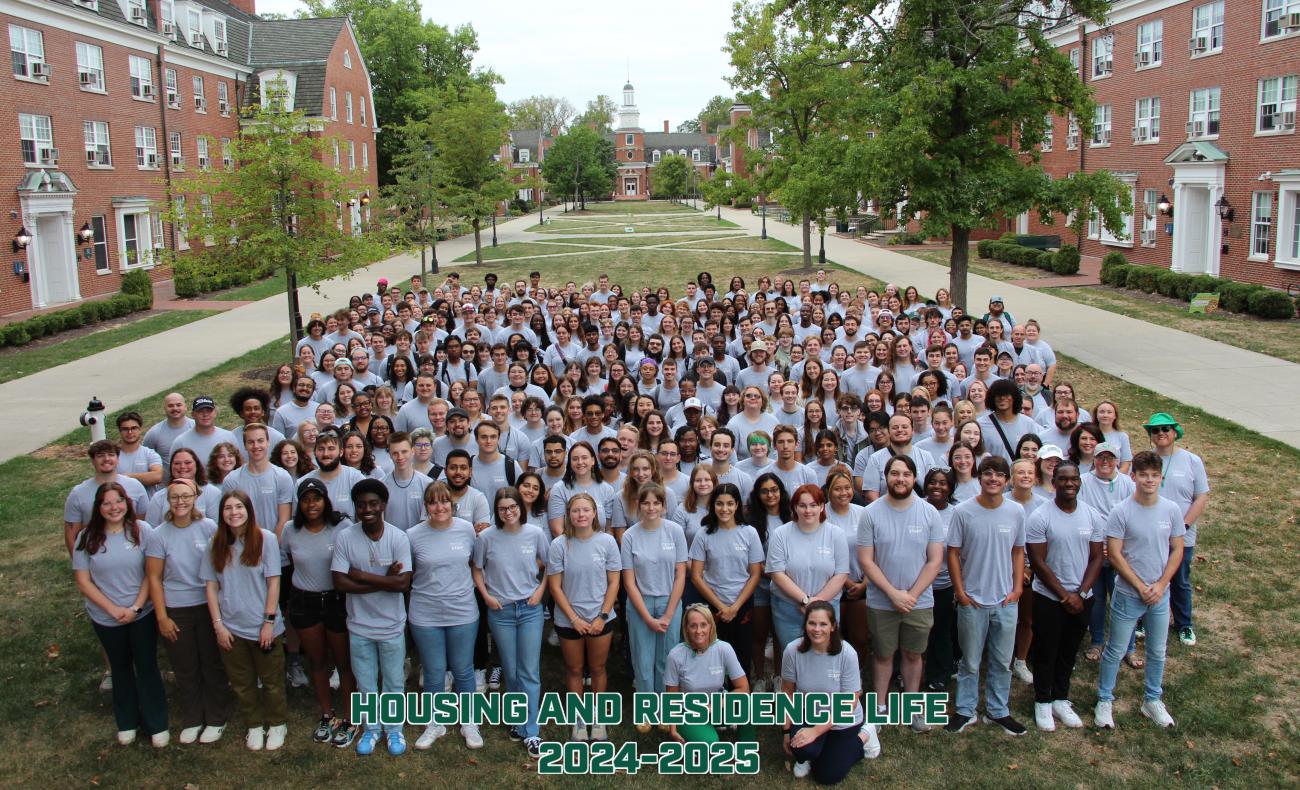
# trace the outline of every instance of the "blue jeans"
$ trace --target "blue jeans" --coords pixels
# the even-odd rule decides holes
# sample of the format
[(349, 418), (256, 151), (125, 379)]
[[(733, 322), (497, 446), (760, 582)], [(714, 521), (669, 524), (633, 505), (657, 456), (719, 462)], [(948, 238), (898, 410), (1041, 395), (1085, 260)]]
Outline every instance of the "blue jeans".
[(446, 673), (450, 669), (454, 678), (454, 692), (476, 692), (476, 684), (473, 659), (478, 626), (477, 618), (471, 622), (454, 626), (411, 626), (411, 633), (420, 657), (425, 691), (432, 693), (443, 690)]
[(1193, 589), (1190, 579), (1195, 550), (1195, 546), (1185, 546), (1182, 561), (1169, 586), (1170, 600), (1174, 628), (1179, 629), (1192, 626)]
[[(1116, 576), (1113, 566), (1104, 562), (1093, 588), (1093, 597), (1094, 603), (1091, 610), (1089, 627), (1091, 646), (1099, 648), (1103, 646), (1105, 639), (1107, 615), (1109, 611), (1108, 600), (1113, 594)], [(1136, 632), (1129, 641), (1128, 652), (1133, 652), (1136, 647)]]
[[(401, 635), (385, 640), (374, 640), (349, 632), (350, 660), (358, 691), (362, 693), (403, 693), (405, 686), (404, 666), (405, 652), (405, 638)], [(402, 727), (395, 725), (385, 725), (385, 731), (400, 732)], [(368, 730), (379, 730), (378, 723), (367, 724)]]
[(985, 682), (985, 707), (987, 715), (992, 718), (999, 718), (1009, 715), (1009, 699), (1011, 676), (1010, 665), (1012, 661), (1018, 615), (1018, 602), (990, 607), (957, 605), (958, 636), (962, 657), (958, 667), (956, 709), (962, 716), (975, 717), (979, 699), (979, 676), (982, 658), (987, 647), (988, 663)]
[[(803, 615), (798, 604), (792, 603), (780, 595), (773, 593), (771, 599), (772, 622), (778, 643), (777, 648), (778, 655), (790, 642), (802, 637), (803, 631)], [(839, 617), (839, 600), (830, 602), (835, 611), (837, 622)]]
[(1146, 628), (1145, 648), (1144, 699), (1148, 701), (1162, 699), (1162, 682), (1170, 617), (1170, 594), (1168, 590), (1159, 602), (1148, 606), (1139, 598), (1117, 590), (1111, 599), (1111, 627), (1099, 670), (1098, 701), (1112, 701), (1120, 663), (1125, 653), (1125, 647), (1128, 643), (1139, 619), (1144, 620)]
[(526, 693), (528, 700), (528, 722), (521, 729), (524, 738), (539, 736), (538, 715), (541, 689), (540, 658), (544, 621), (542, 604), (531, 606), (525, 601), (504, 602), (501, 610), (487, 610), (487, 621), (502, 665), (507, 691)]
[[(668, 630), (663, 633), (656, 632), (649, 627), (630, 603), (626, 608), (628, 631), (636, 690), (645, 693), (662, 693), (664, 689), (664, 676), (667, 654), (680, 641), (682, 606), (680, 600), (673, 614)], [(669, 596), (654, 596), (642, 595), (643, 601), (646, 609), (653, 618), (660, 618), (666, 613)]]

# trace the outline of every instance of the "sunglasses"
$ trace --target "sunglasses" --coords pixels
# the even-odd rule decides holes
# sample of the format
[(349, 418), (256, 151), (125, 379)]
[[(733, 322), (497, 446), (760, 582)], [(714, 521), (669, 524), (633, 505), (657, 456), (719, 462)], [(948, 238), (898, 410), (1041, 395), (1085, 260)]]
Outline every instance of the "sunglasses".
[(1156, 426), (1147, 429), (1149, 434), (1159, 434), (1173, 431), (1174, 429), (1170, 426)]

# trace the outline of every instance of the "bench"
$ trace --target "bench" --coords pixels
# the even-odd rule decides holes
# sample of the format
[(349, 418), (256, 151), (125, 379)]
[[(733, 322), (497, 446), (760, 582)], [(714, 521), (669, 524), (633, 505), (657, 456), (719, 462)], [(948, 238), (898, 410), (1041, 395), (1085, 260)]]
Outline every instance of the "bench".
[(1014, 242), (1016, 245), (1042, 250), (1055, 249), (1059, 249), (1061, 245), (1061, 237), (1058, 235), (1016, 235)]

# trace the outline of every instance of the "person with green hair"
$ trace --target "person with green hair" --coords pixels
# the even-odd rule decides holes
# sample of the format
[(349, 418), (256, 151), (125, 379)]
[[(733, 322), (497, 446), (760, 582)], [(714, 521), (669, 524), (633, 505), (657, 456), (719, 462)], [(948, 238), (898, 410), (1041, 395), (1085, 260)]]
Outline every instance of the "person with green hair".
[[(714, 693), (724, 691), (726, 680), (730, 681), (730, 693), (746, 694), (750, 691), (747, 676), (732, 646), (718, 638), (716, 623), (708, 604), (696, 603), (686, 607), (682, 622), (682, 641), (674, 646), (667, 656), (664, 678), (666, 692)], [(666, 726), (670, 737), (681, 743), (693, 742), (714, 743), (720, 740), (717, 728), (711, 724), (681, 724)], [(738, 728), (737, 741), (744, 742), (757, 740), (754, 725), (746, 724)]]

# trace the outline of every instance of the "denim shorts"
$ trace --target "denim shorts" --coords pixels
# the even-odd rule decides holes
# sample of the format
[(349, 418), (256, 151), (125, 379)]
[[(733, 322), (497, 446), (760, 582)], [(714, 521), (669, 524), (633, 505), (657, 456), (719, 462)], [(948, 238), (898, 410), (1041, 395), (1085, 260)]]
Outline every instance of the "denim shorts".
[(762, 576), (759, 583), (752, 597), (754, 607), (759, 608), (770, 608), (771, 604), (771, 580), (766, 576)]
[(328, 631), (335, 633), (347, 633), (347, 615), (344, 595), (336, 591), (315, 592), (303, 591), (293, 587), (290, 594), (287, 610), (290, 624), (296, 629), (305, 629), (314, 627), (323, 623)]

